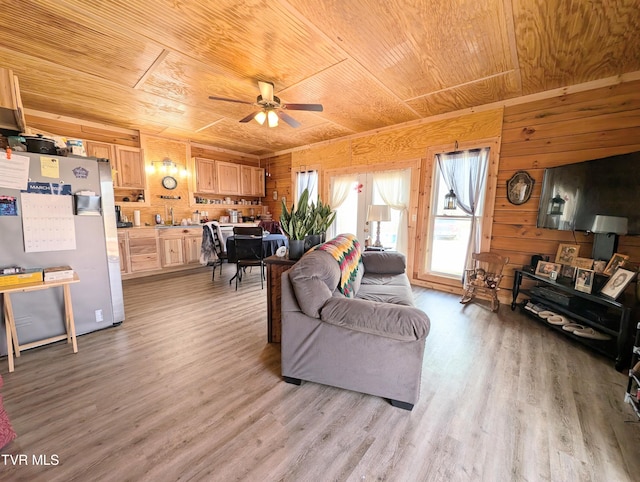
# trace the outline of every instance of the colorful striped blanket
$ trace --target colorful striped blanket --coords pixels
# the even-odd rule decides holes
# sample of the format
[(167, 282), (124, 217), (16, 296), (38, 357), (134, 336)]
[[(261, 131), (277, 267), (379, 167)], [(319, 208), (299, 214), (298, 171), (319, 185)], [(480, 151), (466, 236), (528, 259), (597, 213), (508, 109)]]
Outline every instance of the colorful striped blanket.
[(332, 255), (338, 263), (341, 271), (341, 278), (338, 287), (339, 291), (349, 298), (353, 298), (355, 294), (353, 290), (359, 264), (361, 260), (361, 249), (360, 244), (353, 234), (341, 234), (315, 248), (325, 251)]

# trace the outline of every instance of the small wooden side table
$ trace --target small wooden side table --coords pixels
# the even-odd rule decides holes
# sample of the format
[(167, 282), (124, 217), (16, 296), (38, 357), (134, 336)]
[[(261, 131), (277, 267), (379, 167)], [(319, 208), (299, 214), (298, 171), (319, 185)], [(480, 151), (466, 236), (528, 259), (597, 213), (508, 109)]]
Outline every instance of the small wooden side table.
[[(76, 337), (75, 325), (71, 300), (70, 284), (81, 281), (76, 273), (74, 277), (70, 279), (46, 282), (33, 283), (11, 286), (0, 287), (0, 293), (4, 298), (4, 314), (9, 370), (9, 372), (14, 372), (14, 350), (16, 357), (19, 357), (21, 351), (66, 339), (68, 343), (72, 343), (74, 353), (78, 352)], [(24, 292), (28, 292), (52, 288), (61, 286), (63, 289), (65, 312), (65, 324), (66, 334), (52, 337), (20, 345), (18, 340), (15, 322), (10, 295), (11, 293)]]
[(267, 292), (268, 314), (268, 330), (267, 337), (269, 343), (280, 343), (281, 339), (281, 275), (292, 267), (298, 260), (292, 260), (287, 257), (280, 257), (273, 255), (264, 260), (267, 267)]

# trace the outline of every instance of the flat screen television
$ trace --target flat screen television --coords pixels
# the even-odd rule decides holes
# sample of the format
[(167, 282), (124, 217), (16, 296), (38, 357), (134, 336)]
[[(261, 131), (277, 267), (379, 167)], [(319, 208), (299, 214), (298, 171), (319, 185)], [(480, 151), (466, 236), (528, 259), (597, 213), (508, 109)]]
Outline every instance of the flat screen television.
[[(628, 218), (628, 235), (640, 235), (640, 151), (593, 160), (545, 169), (536, 227), (564, 230), (590, 231), (596, 214)], [(558, 201), (558, 196), (564, 201), (562, 214), (553, 214), (551, 207), (553, 200)]]

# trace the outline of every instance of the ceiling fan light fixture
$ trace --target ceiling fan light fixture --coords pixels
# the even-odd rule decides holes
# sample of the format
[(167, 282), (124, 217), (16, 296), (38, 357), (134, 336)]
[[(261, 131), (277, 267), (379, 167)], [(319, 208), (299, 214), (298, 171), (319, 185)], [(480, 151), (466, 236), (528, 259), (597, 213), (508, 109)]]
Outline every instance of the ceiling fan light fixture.
[(261, 111), (257, 113), (254, 118), (260, 125), (263, 125), (267, 117), (267, 115), (265, 111)]
[(269, 110), (267, 114), (268, 124), (269, 127), (277, 127), (278, 125), (278, 116), (275, 111), (271, 110)]

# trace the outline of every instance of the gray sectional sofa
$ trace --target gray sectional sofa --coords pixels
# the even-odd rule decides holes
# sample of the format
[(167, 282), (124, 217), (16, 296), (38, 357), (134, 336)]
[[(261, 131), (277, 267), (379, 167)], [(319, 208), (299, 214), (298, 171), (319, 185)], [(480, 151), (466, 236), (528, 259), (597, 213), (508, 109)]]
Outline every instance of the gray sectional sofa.
[(414, 306), (410, 283), (405, 273), (406, 263), (404, 255), (396, 252), (363, 252), (353, 287), (354, 298), (345, 297), (337, 288), (341, 275), (339, 264), (332, 255), (324, 251), (312, 251), (307, 253), (288, 271), (282, 274), (282, 374), (285, 381), (296, 384), (304, 380), (352, 390), (389, 399), (393, 405), (410, 411), (419, 398), (425, 340), (430, 328), (430, 321), (426, 314)]

